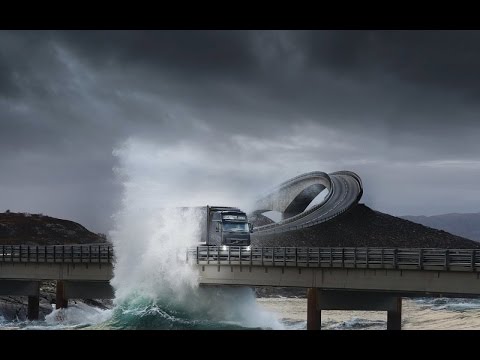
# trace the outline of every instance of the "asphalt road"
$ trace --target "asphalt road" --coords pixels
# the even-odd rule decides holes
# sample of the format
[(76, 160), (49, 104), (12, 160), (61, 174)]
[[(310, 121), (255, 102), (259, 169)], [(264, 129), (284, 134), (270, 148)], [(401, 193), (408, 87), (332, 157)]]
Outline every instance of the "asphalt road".
[(254, 233), (259, 234), (265, 234), (276, 233), (295, 230), (315, 225), (329, 220), (337, 216), (351, 208), (358, 203), (363, 192), (362, 187), (358, 180), (354, 176), (346, 174), (334, 174), (329, 175), (332, 182), (332, 187), (328, 195), (328, 200), (315, 206), (308, 210), (295, 216), (277, 223), (254, 228)]

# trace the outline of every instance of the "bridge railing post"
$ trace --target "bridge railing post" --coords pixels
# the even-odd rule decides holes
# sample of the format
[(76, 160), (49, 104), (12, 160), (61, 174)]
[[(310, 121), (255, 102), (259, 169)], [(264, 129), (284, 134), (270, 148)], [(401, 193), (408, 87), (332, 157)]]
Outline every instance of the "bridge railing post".
[(419, 249), (419, 269), (422, 270), (423, 270), (423, 249)]
[(447, 248), (445, 251), (445, 259), (444, 266), (445, 270), (448, 270), (449, 268), (449, 251)]
[(471, 257), (471, 270), (474, 271), (475, 271), (475, 262), (476, 254), (476, 250), (474, 250), (476, 249), (472, 250)]
[(365, 249), (366, 254), (365, 258), (366, 264), (366, 268), (370, 267), (369, 266), (369, 250), (367, 246)]
[(199, 263), (199, 248), (197, 245), (196, 250), (196, 262), (198, 266)]
[(398, 263), (397, 254), (397, 248), (394, 248), (393, 251), (393, 266), (396, 270), (397, 268)]

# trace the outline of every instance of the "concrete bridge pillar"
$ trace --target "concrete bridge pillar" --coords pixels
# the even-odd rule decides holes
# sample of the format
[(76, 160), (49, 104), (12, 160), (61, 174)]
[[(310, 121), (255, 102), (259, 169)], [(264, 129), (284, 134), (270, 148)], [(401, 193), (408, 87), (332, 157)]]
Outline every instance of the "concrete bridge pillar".
[(39, 303), (40, 299), (39, 298), (41, 281), (36, 281), (38, 282), (33, 282), (33, 292), (28, 295), (27, 315), (27, 319), (32, 321), (33, 320), (38, 320), (39, 316)]
[(375, 311), (387, 311), (387, 330), (401, 330), (401, 314), (402, 298), (398, 296), (386, 293), (376, 292), (338, 290), (326, 290), (315, 288), (309, 288), (307, 294), (307, 330), (320, 330), (321, 326), (321, 310), (352, 310)]
[(402, 303), (402, 299), (401, 297), (397, 297), (395, 303), (395, 309), (392, 310), (387, 312), (387, 330), (401, 330), (401, 321)]
[(319, 299), (318, 300), (319, 294), (319, 290), (316, 288), (309, 288), (307, 291), (307, 330), (320, 330), (321, 326), (321, 310), (318, 309)]
[(41, 281), (17, 280), (6, 280), (0, 279), (0, 295), (15, 296), (28, 296), (27, 317), (30, 320), (34, 320), (38, 319), (39, 315), (39, 299), (40, 287)]
[(56, 280), (56, 309), (65, 308), (69, 307), (68, 306), (68, 298), (66, 298), (65, 293), (65, 286), (64, 281), (60, 280)]
[(39, 296), (28, 296), (28, 303), (27, 316), (28, 320), (38, 320), (39, 316)]

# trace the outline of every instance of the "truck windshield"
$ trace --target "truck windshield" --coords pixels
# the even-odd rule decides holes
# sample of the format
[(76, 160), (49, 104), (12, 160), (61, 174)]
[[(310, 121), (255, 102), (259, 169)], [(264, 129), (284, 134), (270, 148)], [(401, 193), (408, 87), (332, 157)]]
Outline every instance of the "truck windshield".
[(226, 222), (224, 222), (223, 225), (223, 229), (224, 231), (241, 232), (249, 232), (249, 230), (248, 223), (227, 222)]

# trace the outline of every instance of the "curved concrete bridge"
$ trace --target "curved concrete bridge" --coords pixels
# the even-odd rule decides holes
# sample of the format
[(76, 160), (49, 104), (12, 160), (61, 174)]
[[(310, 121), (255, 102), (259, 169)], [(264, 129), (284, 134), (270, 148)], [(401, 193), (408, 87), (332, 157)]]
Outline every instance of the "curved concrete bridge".
[[(363, 193), (362, 181), (358, 175), (349, 171), (340, 171), (328, 174), (320, 171), (316, 171), (303, 174), (293, 178), (281, 184), (256, 202), (253, 214), (258, 214), (270, 211), (277, 211), (282, 213), (283, 220), (277, 223), (256, 227), (253, 232), (260, 235), (290, 231), (312, 226), (330, 220), (355, 206), (361, 198)], [(322, 202), (305, 211), (309, 205), (325, 188), (329, 191)]]

